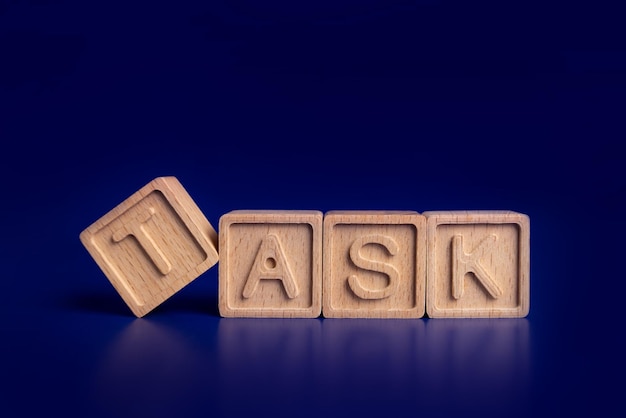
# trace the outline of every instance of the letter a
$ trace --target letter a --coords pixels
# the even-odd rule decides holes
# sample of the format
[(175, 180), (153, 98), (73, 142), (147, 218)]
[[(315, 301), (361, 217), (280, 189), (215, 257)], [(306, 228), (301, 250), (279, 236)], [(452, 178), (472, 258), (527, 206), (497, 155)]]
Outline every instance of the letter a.
[(292, 299), (298, 296), (299, 292), (298, 288), (288, 264), (279, 240), (277, 236), (273, 234), (268, 234), (262, 241), (249, 274), (243, 290), (243, 298), (250, 298), (255, 292), (258, 286), (260, 280), (272, 279), (281, 281), (288, 297)]
[(493, 245), (497, 239), (497, 236), (492, 234), (482, 240), (472, 252), (468, 254), (463, 251), (463, 235), (454, 235), (452, 243), (452, 294), (455, 299), (459, 299), (463, 296), (464, 286), (463, 281), (466, 273), (472, 272), (476, 278), (493, 298), (497, 298), (503, 294), (502, 290), (481, 265), (479, 261), (488, 251), (492, 249)]

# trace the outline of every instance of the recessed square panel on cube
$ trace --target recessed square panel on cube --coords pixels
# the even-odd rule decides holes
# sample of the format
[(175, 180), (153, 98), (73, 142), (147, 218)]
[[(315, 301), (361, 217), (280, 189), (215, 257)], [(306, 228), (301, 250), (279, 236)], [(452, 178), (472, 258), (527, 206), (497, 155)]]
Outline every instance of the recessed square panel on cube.
[(428, 257), (426, 306), (428, 317), (526, 317), (529, 311), (530, 294), (529, 277), (530, 268), (529, 253), (529, 219), (527, 215), (509, 211), (431, 211), (423, 213), (427, 217), (428, 239)]
[(143, 316), (207, 270), (218, 261), (217, 244), (217, 233), (177, 179), (173, 177), (160, 177), (146, 185), (82, 232), (80, 236), (81, 241), (134, 314), (139, 317)]
[(225, 317), (318, 317), (321, 312), (322, 268), (322, 213), (318, 211), (256, 211), (236, 210), (223, 215), (220, 219), (219, 309), (220, 314)]
[(331, 211), (324, 216), (324, 263), (323, 316), (331, 318), (351, 317), (372, 318), (421, 318), (425, 313), (425, 283), (426, 241), (425, 218), (416, 212), (407, 211)]

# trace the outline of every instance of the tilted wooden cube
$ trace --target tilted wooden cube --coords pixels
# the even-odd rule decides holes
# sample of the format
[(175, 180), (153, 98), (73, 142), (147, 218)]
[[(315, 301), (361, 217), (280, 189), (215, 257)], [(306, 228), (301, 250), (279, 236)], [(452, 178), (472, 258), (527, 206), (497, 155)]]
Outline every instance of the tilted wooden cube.
[(218, 304), (220, 315), (228, 317), (318, 317), (321, 312), (322, 272), (322, 211), (253, 211), (239, 210), (227, 213), (220, 218), (219, 225), (220, 252), (219, 275), (219, 293)]
[(135, 315), (141, 318), (218, 262), (217, 243), (217, 233), (180, 183), (175, 177), (161, 177), (153, 180), (80, 233), (80, 240)]
[(330, 318), (352, 317), (371, 318), (421, 318), (425, 313), (426, 243), (425, 217), (414, 211), (330, 211), (324, 216), (324, 260), (323, 315)]
[(423, 213), (427, 217), (428, 240), (428, 254), (426, 308), (428, 316), (433, 318), (448, 317), (525, 317), (529, 314), (530, 291), (529, 276), (530, 272), (529, 219), (527, 215), (509, 211), (432, 211)]

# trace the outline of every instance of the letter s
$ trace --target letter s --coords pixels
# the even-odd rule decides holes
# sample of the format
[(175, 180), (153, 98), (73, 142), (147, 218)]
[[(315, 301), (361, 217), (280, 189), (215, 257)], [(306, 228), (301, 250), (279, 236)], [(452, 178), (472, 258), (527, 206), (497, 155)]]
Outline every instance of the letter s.
[(350, 258), (355, 265), (360, 268), (366, 270), (382, 273), (388, 276), (389, 282), (385, 288), (381, 289), (368, 289), (363, 287), (356, 275), (349, 276), (348, 282), (351, 289), (360, 299), (381, 299), (389, 297), (397, 290), (399, 278), (399, 271), (391, 264), (366, 258), (360, 254), (360, 249), (364, 246), (370, 244), (377, 244), (385, 248), (389, 254), (393, 256), (398, 253), (399, 249), (398, 243), (390, 237), (384, 235), (374, 234), (357, 238), (350, 247)]

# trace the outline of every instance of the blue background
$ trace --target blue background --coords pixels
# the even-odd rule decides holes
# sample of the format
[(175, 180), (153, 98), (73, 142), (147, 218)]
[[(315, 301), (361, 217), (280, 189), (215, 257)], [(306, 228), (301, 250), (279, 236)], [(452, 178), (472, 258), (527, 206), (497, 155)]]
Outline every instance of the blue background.
[[(446, 1), (442, 0), (298, 2), (278, 1), (153, 2), (11, 0), (0, 2), (0, 74), (1, 276), (0, 415), (8, 417), (55, 415), (69, 417), (272, 416), (524, 416), (567, 413), (624, 416), (624, 290), (623, 257), (625, 189), (626, 33), (621, 11), (597, 3)], [(77, 239), (81, 231), (154, 177), (176, 175), (215, 227), (222, 214), (234, 209), (406, 209), (419, 211), (453, 209), (511, 209), (531, 217), (531, 312), (521, 320), (225, 320), (216, 315), (217, 267), (212, 268), (143, 319), (135, 319)]]

